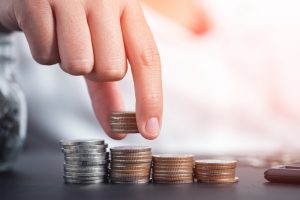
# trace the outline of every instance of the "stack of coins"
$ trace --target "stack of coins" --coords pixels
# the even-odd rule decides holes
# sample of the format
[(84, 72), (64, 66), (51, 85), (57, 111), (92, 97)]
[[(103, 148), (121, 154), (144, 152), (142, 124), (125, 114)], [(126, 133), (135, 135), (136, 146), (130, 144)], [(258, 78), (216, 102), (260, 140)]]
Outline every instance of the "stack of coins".
[(152, 155), (150, 147), (134, 146), (122, 146), (118, 147), (110, 148), (111, 152), (111, 164), (110, 177), (111, 183), (118, 183), (120, 184), (125, 183), (129, 183), (140, 184), (149, 183), (151, 168)]
[(106, 152), (107, 144), (104, 143), (104, 140), (65, 140), (60, 142), (64, 156), (65, 161), (64, 166), (64, 181), (67, 183), (90, 184), (98, 183), (102, 183), (107, 181), (109, 157), (109, 152)]
[(139, 132), (136, 121), (136, 116), (135, 112), (113, 112), (110, 117), (110, 122), (111, 132), (114, 133), (139, 133)]
[(237, 161), (213, 160), (197, 160), (195, 163), (195, 178), (196, 178), (198, 182), (211, 183), (221, 184), (222, 183), (234, 183), (238, 181), (238, 177), (236, 177), (236, 173)]
[(194, 159), (194, 155), (154, 155), (153, 158), (153, 172), (152, 176), (154, 184), (155, 183), (180, 184), (181, 183), (193, 183), (193, 177)]

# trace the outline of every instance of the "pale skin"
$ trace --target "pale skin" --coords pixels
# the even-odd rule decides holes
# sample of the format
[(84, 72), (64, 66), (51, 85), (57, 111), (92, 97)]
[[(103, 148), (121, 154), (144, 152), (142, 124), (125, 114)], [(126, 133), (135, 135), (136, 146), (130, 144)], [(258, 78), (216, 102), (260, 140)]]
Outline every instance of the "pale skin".
[(117, 81), (123, 78), (127, 71), (127, 60), (131, 66), (135, 87), (137, 121), (140, 132), (147, 139), (154, 139), (160, 134), (163, 104), (160, 57), (153, 37), (145, 19), (138, 0), (0, 0), (0, 31), (9, 31), (22, 30), (26, 36), (33, 58), (39, 63), (45, 65), (60, 63), (61, 69), (67, 73), (78, 76), (84, 76), (87, 84), (95, 114), (106, 133), (114, 139), (122, 139), (127, 135), (121, 134), (111, 134), (108, 121), (111, 112), (125, 110)]

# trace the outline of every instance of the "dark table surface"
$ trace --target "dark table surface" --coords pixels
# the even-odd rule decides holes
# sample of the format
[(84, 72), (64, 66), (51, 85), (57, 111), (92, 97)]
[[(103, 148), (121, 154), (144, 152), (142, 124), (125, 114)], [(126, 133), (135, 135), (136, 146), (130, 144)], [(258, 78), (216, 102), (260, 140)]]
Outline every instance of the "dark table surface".
[(248, 167), (239, 167), (237, 172), (240, 179), (239, 183), (227, 185), (222, 185), (200, 184), (196, 183), (192, 184), (174, 185), (149, 184), (145, 185), (119, 185), (109, 184), (87, 185), (78, 185), (64, 184), (62, 179), (63, 167), (63, 155), (58, 152), (41, 151), (37, 152), (28, 152), (21, 155), (13, 171), (0, 174), (0, 200), (32, 200), (36, 199), (45, 200), (52, 200), (69, 199), (74, 200), (81, 199), (106, 199), (149, 199), (153, 200), (166, 199), (185, 199), (189, 200), (196, 199), (220, 199), (224, 200), (245, 199), (271, 199), (273, 200), (278, 199), (282, 200), (287, 199), (300, 199), (300, 185), (295, 185), (273, 184), (265, 182), (263, 175), (264, 169), (260, 169)]

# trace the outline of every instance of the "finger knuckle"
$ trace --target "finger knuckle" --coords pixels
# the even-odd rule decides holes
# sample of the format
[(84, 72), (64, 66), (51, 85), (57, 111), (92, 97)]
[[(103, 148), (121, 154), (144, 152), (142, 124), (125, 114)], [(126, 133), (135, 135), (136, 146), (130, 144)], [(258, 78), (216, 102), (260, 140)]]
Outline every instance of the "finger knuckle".
[(97, 73), (101, 80), (106, 81), (117, 81), (123, 79), (126, 74), (127, 71), (126, 60), (120, 56), (121, 57), (117, 57), (108, 59), (103, 63), (99, 63), (97, 68), (96, 66), (95, 68), (95, 72)]
[(50, 55), (36, 54), (32, 54), (34, 60), (38, 63), (44, 65), (51, 65), (55, 64), (59, 62), (59, 58), (58, 57), (48, 56)]
[(73, 60), (75, 61), (68, 61), (68, 62), (63, 64), (62, 66), (64, 70), (65, 71), (70, 74), (73, 75), (85, 75), (89, 74), (92, 70), (93, 64), (91, 61), (84, 61), (78, 60), (80, 61)]
[(100, 74), (100, 76), (102, 81), (118, 81), (124, 78), (125, 74), (124, 70), (119, 69), (116, 69), (112, 70), (103, 70)]
[(149, 48), (145, 48), (140, 54), (137, 59), (138, 59), (138, 63), (140, 66), (151, 67), (159, 66), (160, 64), (160, 57), (158, 51), (156, 47), (147, 47)]

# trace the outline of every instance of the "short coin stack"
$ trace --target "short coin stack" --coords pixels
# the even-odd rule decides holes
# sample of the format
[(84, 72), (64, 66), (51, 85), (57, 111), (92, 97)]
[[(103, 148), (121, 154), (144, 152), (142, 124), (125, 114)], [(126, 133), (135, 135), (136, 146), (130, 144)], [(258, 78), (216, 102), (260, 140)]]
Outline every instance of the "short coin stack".
[(135, 112), (113, 112), (110, 117), (110, 125), (112, 133), (139, 133), (139, 132), (136, 121), (136, 116)]
[(183, 183), (193, 183), (193, 177), (194, 159), (194, 155), (169, 155), (165, 154), (167, 155), (153, 155), (153, 172), (152, 174), (153, 182), (156, 183), (178, 184)]
[(129, 183), (140, 184), (149, 183), (151, 168), (152, 155), (150, 147), (136, 146), (122, 146), (118, 147), (110, 148), (111, 152), (111, 164), (110, 177), (111, 183), (118, 183), (120, 184), (125, 183)]
[(197, 160), (195, 163), (195, 178), (196, 178), (198, 182), (207, 183), (214, 183), (218, 184), (225, 183), (234, 183), (238, 181), (238, 177), (236, 177), (236, 172), (235, 172), (237, 165), (237, 161), (213, 160)]
[(64, 140), (60, 142), (62, 147), (62, 151), (64, 154), (65, 163), (64, 164), (64, 181), (67, 183), (90, 184), (98, 183), (102, 183), (107, 181), (109, 157), (109, 153), (106, 152), (107, 144), (104, 143), (104, 140)]

